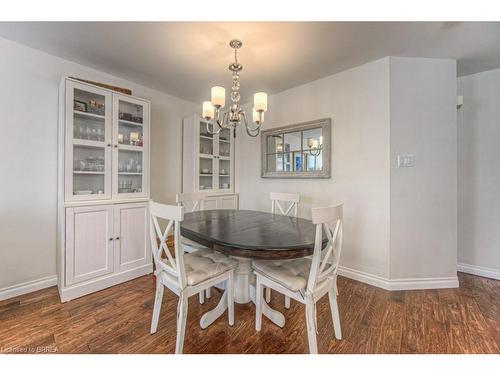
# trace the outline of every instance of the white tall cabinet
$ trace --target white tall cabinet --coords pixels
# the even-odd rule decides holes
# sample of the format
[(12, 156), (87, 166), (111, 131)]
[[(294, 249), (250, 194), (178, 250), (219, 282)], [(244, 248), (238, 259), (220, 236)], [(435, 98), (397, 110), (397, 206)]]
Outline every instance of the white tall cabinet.
[(182, 192), (203, 192), (208, 194), (204, 204), (205, 209), (225, 209), (238, 208), (238, 196), (234, 189), (234, 164), (235, 134), (233, 129), (223, 129), (217, 134), (211, 135), (207, 128), (212, 132), (218, 126), (212, 122), (208, 122), (196, 115), (183, 118), (183, 149)]
[(58, 259), (58, 284), (61, 301), (67, 301), (152, 272), (152, 261), (149, 251), (147, 231), (148, 225), (147, 211), (149, 196), (149, 155), (150, 103), (146, 100), (122, 94), (65, 77), (61, 83), (60, 100), (58, 198), (58, 232), (57, 237)]

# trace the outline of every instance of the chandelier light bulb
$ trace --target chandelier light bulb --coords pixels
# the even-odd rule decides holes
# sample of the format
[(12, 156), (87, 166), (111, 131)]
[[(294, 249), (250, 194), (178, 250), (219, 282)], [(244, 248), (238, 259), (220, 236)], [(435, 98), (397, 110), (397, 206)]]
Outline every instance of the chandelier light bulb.
[(267, 111), (267, 94), (263, 92), (259, 92), (254, 94), (254, 107), (256, 111), (263, 111), (263, 112)]
[(211, 102), (213, 106), (223, 108), (225, 105), (225, 87), (215, 86), (211, 88)]
[(254, 123), (262, 123), (264, 120), (264, 112), (260, 112), (260, 114), (254, 107), (252, 113), (252, 118)]
[(204, 101), (202, 107), (202, 117), (209, 120), (213, 118), (214, 118), (214, 107), (210, 101)]

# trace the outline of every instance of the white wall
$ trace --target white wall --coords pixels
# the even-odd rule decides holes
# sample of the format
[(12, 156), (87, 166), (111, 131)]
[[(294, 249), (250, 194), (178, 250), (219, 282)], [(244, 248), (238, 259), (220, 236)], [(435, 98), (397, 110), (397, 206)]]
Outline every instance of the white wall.
[[(390, 57), (390, 67), (391, 167), (390, 250), (390, 278), (433, 278), (456, 277), (457, 263), (457, 136), (456, 113), (456, 60)], [(415, 168), (397, 168), (397, 154), (413, 154), (416, 158)]]
[[(269, 97), (269, 111), (266, 115), (265, 129), (326, 117), (332, 117), (332, 178), (308, 180), (260, 179), (260, 139), (251, 139), (240, 131), (237, 141), (236, 186), (240, 193), (242, 208), (269, 210), (269, 191), (296, 192), (303, 196), (298, 215), (309, 218), (311, 208), (340, 202), (344, 202), (344, 248), (341, 260), (343, 274), (389, 289), (456, 287), (457, 241), (457, 193), (456, 66), (455, 61), (451, 60), (388, 57)], [(399, 169), (395, 167), (398, 153), (412, 153), (417, 155), (416, 168)]]
[(61, 76), (68, 75), (114, 84), (132, 89), (134, 95), (152, 100), (151, 135), (151, 193), (153, 198), (165, 202), (175, 202), (175, 193), (180, 190), (181, 160), (181, 121), (183, 116), (194, 113), (198, 109), (196, 105), (128, 81), (41, 52), (0, 38), (0, 116), (0, 289), (24, 282), (55, 275), (56, 271), (56, 213), (58, 90)]
[(264, 179), (260, 178), (260, 137), (251, 138), (243, 131), (238, 131), (236, 149), (236, 187), (240, 194), (240, 208), (270, 210), (269, 191), (301, 193), (299, 216), (309, 218), (311, 208), (341, 202), (345, 203), (344, 244), (341, 262), (343, 266), (383, 277), (388, 277), (389, 224), (389, 59), (385, 58), (374, 62), (270, 96), (264, 129), (328, 117), (332, 117), (332, 178), (323, 180), (302, 180)]
[(458, 152), (459, 156), (458, 169), (459, 190), (458, 201), (459, 220), (458, 245), (459, 263), (466, 267), (465, 271), (472, 272), (483, 272), (484, 276), (500, 278), (500, 170), (499, 166), (500, 156), (500, 69), (493, 70), (463, 77), (458, 79), (458, 93), (464, 96), (464, 105), (458, 112)]

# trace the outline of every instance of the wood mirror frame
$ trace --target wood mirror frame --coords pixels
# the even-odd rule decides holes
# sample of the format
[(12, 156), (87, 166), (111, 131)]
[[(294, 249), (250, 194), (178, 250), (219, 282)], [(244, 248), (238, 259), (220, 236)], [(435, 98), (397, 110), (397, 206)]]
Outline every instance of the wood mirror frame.
[[(267, 130), (261, 132), (261, 178), (267, 178), (331, 178), (331, 117), (317, 120), (305, 122)], [(267, 141), (269, 136), (283, 135), (296, 132), (303, 132), (312, 129), (321, 129), (323, 140), (321, 152), (322, 154), (322, 169), (309, 171), (269, 171), (267, 167), (267, 155), (280, 154), (284, 155), (288, 152), (274, 153), (268, 153), (267, 146)], [(309, 151), (303, 148), (303, 138), (301, 138), (301, 150), (296, 152), (301, 152), (301, 158), (302, 168), (304, 165), (304, 160), (303, 155)], [(291, 151), (292, 155), (295, 152)]]

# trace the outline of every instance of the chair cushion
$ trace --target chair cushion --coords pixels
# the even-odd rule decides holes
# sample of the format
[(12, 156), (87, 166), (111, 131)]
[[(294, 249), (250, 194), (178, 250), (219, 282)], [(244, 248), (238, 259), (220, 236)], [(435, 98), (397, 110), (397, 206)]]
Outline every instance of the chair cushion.
[(192, 286), (200, 283), (210, 278), (215, 277), (223, 273), (236, 266), (238, 262), (236, 260), (209, 249), (203, 249), (184, 255), (184, 262), (186, 273), (186, 280), (188, 285)]
[(259, 273), (282, 285), (288, 289), (295, 292), (306, 288), (311, 266), (311, 258), (300, 258), (298, 259), (269, 261), (271, 260), (257, 260), (253, 262), (253, 266), (257, 273)]

